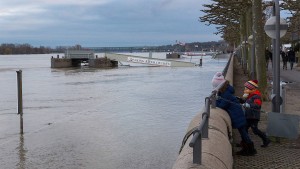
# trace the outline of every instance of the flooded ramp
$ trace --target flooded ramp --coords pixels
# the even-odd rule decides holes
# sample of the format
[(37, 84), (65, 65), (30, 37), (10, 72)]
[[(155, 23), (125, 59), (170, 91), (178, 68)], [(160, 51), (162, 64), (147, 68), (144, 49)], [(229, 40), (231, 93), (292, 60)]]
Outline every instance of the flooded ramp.
[(197, 65), (195, 63), (179, 61), (170, 59), (166, 59), (150, 58), (145, 57), (128, 55), (111, 53), (105, 53), (105, 57), (109, 58), (108, 59), (120, 62), (126, 62), (144, 64), (160, 66), (175, 67), (192, 67)]

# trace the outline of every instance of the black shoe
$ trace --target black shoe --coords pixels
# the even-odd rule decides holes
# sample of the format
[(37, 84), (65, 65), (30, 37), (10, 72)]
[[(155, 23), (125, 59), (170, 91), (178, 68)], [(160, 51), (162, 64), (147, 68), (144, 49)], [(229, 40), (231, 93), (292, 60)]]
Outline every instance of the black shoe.
[(240, 143), (236, 143), (235, 146), (238, 147), (244, 147), (244, 143), (245, 144), (242, 140)]
[(235, 153), (236, 155), (247, 156), (248, 152), (248, 150), (244, 149), (241, 150)]
[(263, 142), (263, 145), (260, 146), (263, 148), (269, 147), (267, 146), (271, 143), (270, 139), (267, 138), (266, 141)]
[(252, 143), (247, 143), (249, 144), (245, 144), (243, 148), (241, 148), (243, 149), (239, 151), (235, 154), (237, 155), (246, 156), (255, 156), (253, 155), (257, 154), (257, 152), (255, 148), (254, 149), (254, 144)]
[(257, 154), (257, 152), (255, 148), (254, 149), (254, 145), (255, 144), (251, 143), (246, 145), (248, 145), (248, 154), (246, 155), (251, 156), (252, 156), (256, 154)]
[(254, 156), (256, 153), (257, 155), (257, 153), (256, 149), (250, 150), (243, 149), (239, 151), (235, 154), (237, 155), (246, 156)]

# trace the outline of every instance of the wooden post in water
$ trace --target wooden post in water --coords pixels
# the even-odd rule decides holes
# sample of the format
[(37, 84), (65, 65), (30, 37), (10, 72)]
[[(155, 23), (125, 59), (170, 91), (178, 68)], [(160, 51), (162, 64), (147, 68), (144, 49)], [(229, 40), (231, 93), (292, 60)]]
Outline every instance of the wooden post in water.
[(23, 106), (22, 91), (22, 70), (16, 71), (17, 73), (17, 80), (18, 96), (18, 113), (20, 116), (20, 134), (23, 134)]

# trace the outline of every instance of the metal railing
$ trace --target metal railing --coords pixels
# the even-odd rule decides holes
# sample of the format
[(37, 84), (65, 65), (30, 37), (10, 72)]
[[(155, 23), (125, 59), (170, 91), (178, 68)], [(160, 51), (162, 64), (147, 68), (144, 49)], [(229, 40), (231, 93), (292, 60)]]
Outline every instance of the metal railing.
[(202, 114), (202, 120), (199, 125), (198, 128), (192, 133), (194, 134), (192, 139), (189, 144), (189, 146), (193, 148), (193, 163), (200, 164), (201, 164), (202, 158), (202, 138), (208, 138), (208, 130), (210, 113), (210, 109), (212, 108), (216, 108), (216, 96), (218, 91), (224, 84), (225, 83), (221, 83), (216, 89), (212, 91), (211, 95), (205, 98), (205, 110)]
[[(216, 108), (216, 104), (217, 94), (220, 88), (222, 88), (225, 83), (226, 82), (223, 82), (213, 90), (209, 96), (205, 98), (205, 108), (203, 113), (202, 114), (202, 120), (199, 125), (193, 132), (193, 137), (189, 144), (189, 146), (193, 148), (193, 163), (197, 164), (201, 164), (202, 160), (202, 138), (208, 138), (208, 130), (210, 113), (210, 109), (212, 108)], [(232, 54), (228, 62), (223, 71), (223, 75), (225, 76), (229, 67), (232, 58)]]

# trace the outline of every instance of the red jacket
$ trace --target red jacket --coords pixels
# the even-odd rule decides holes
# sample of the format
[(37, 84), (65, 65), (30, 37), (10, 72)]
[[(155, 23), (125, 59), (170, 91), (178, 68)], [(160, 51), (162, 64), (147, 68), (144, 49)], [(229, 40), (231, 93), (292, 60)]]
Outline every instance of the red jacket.
[(250, 106), (250, 108), (245, 107), (245, 113), (246, 119), (255, 119), (260, 120), (260, 112), (262, 103), (261, 94), (259, 90), (255, 90), (253, 93), (249, 94), (249, 95), (246, 100), (245, 103), (248, 103)]

